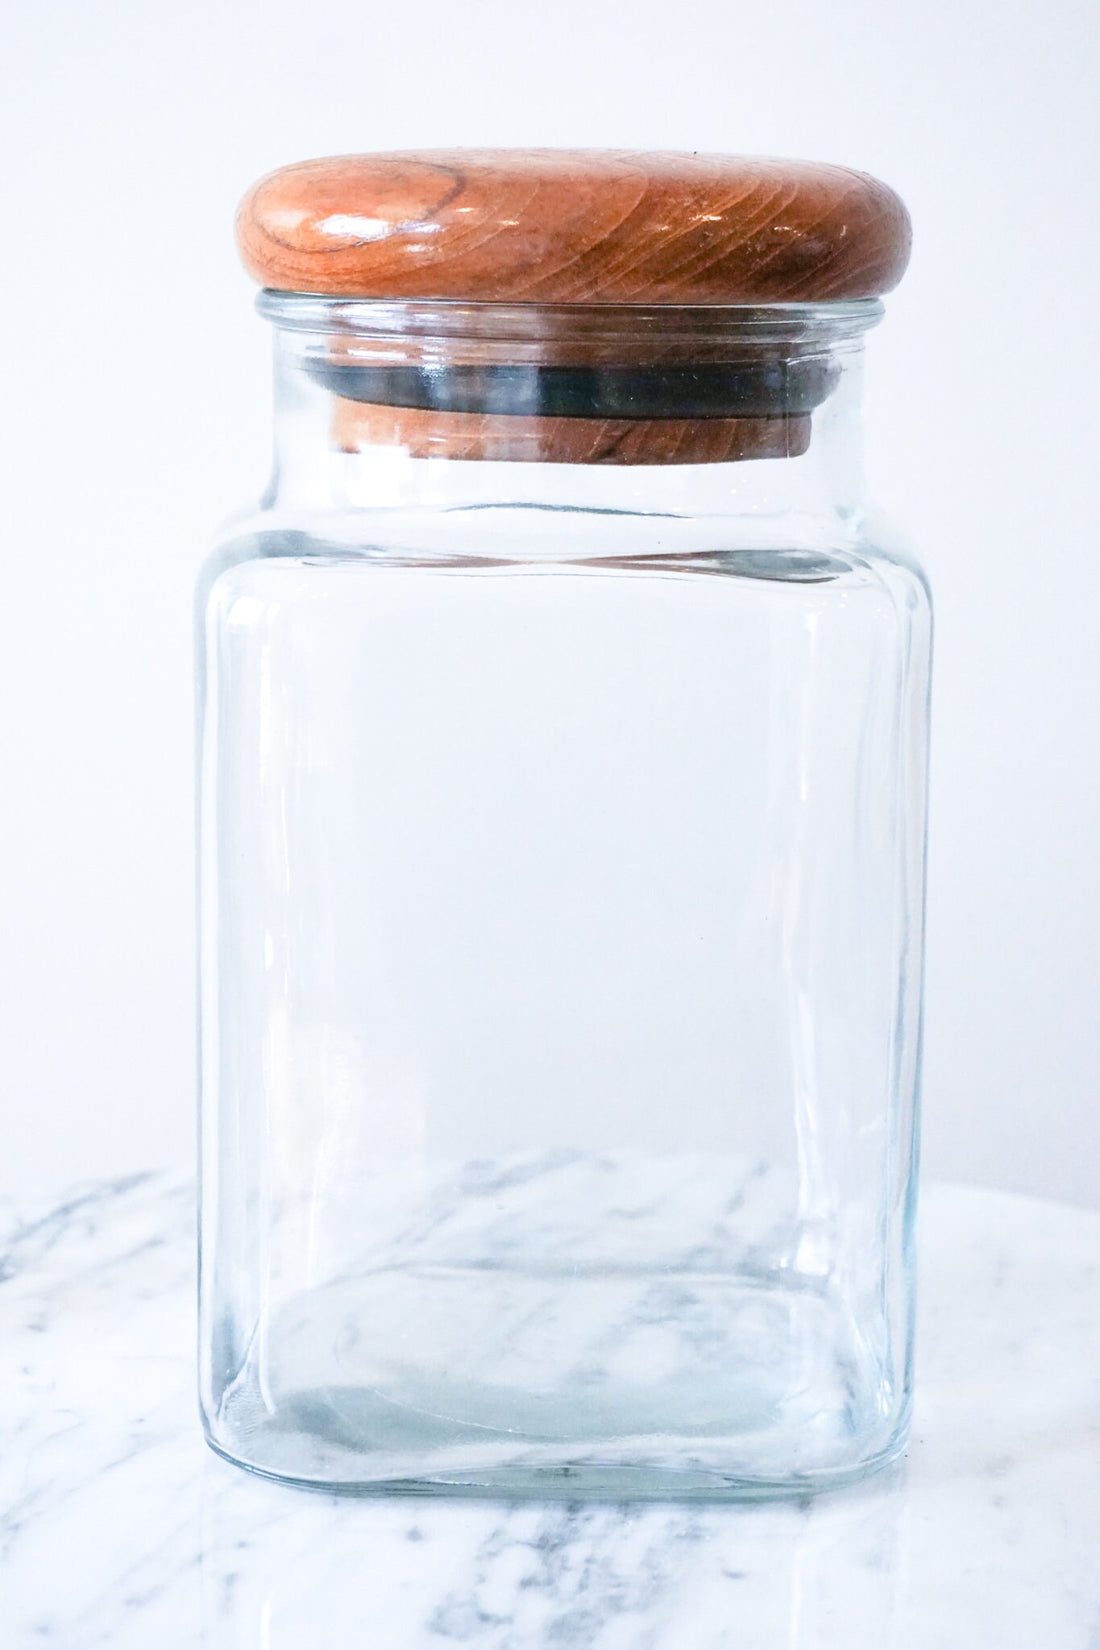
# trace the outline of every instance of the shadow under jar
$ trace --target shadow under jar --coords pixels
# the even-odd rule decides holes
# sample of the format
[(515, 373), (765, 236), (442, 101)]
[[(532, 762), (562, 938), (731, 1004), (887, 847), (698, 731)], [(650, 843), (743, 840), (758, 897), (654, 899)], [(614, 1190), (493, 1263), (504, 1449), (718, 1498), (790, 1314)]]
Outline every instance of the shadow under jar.
[(862, 340), (908, 255), (905, 209), (880, 183), (839, 168), (711, 157), (465, 151), (306, 163), (263, 180), (241, 208), (240, 241), (276, 334), (276, 469), (264, 506), (221, 542), (200, 581), (202, 1165), (201, 1392), (209, 1442), (243, 1466), (305, 1484), (419, 1492), (644, 1497), (797, 1494), (857, 1478), (904, 1447), (910, 1404), (914, 1150), (919, 1064), (929, 606), (921, 572), (864, 517), (859, 422)]

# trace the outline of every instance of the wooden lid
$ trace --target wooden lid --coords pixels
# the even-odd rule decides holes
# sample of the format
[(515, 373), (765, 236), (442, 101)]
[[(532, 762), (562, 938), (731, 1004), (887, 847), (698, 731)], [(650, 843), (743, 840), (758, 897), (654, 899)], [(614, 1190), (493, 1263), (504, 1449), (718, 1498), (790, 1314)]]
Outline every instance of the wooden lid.
[(910, 225), (905, 206), (889, 188), (866, 174), (833, 165), (716, 155), (577, 150), (456, 150), (382, 153), (308, 161), (281, 169), (260, 181), (243, 200), (236, 224), (246, 269), (266, 288), (353, 298), (427, 298), (475, 302), (723, 305), (819, 302), (877, 297), (898, 283), (909, 257)]

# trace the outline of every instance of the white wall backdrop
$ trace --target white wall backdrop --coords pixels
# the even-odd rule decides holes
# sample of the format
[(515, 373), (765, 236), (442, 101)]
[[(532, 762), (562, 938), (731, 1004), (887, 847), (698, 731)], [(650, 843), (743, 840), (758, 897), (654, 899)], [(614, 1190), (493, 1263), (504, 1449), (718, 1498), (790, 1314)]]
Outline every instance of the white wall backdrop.
[(0, 1188), (190, 1161), (193, 1136), (190, 587), (217, 523), (261, 488), (267, 459), (267, 341), (231, 243), (234, 203), (256, 175), (293, 158), (359, 149), (462, 144), (596, 145), (730, 150), (833, 159), (879, 173), (907, 198), (917, 229), (912, 269), (871, 344), (871, 473), (879, 500), (915, 531), (938, 594), (924, 1159), (930, 1172), (1100, 1204), (1098, 952), (1100, 530), (1097, 510), (1100, 33), (1091, 0), (752, 0), (632, 0), (524, 0), (312, 1), (7, 0), (0, 22), (0, 227), (4, 297), (0, 421), (2, 746)]

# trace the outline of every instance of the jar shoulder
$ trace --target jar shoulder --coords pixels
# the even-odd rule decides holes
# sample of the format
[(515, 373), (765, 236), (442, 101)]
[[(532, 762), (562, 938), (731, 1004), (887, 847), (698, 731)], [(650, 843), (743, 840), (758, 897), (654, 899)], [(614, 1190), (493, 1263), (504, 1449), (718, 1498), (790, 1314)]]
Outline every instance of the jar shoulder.
[(917, 543), (894, 518), (886, 512), (876, 510), (868, 513), (860, 525), (856, 541), (862, 554), (871, 565), (878, 565), (907, 577), (930, 609), (932, 604), (932, 594), (929, 579), (920, 557)]
[(448, 509), (301, 513), (269, 508), (230, 524), (214, 543), (199, 573), (197, 596), (201, 613), (215, 591), (280, 577), (280, 564), (286, 572), (340, 566), (343, 577), (358, 567), (365, 574), (397, 568), (430, 571), (577, 571), (582, 567), (611, 576), (653, 572), (694, 574), (793, 585), (838, 583), (880, 589), (908, 609), (931, 609), (928, 581), (911, 540), (889, 517), (877, 511), (856, 523), (836, 517), (752, 519), (734, 515), (661, 516), (654, 513), (558, 511), (512, 504), (457, 511)]

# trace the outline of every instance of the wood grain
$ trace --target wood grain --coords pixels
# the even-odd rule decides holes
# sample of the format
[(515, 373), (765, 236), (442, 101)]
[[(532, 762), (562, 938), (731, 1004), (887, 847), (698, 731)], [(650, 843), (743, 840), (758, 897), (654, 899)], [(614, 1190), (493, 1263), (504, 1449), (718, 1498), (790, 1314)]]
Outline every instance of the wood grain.
[(894, 191), (866, 174), (825, 164), (730, 156), (578, 150), (457, 150), (382, 153), (314, 160), (287, 167), (261, 180), (242, 201), (237, 220), (239, 247), (248, 272), (267, 288), (355, 298), (430, 298), (478, 302), (720, 305), (829, 301), (875, 297), (893, 288), (905, 269), (910, 247), (909, 215)]

